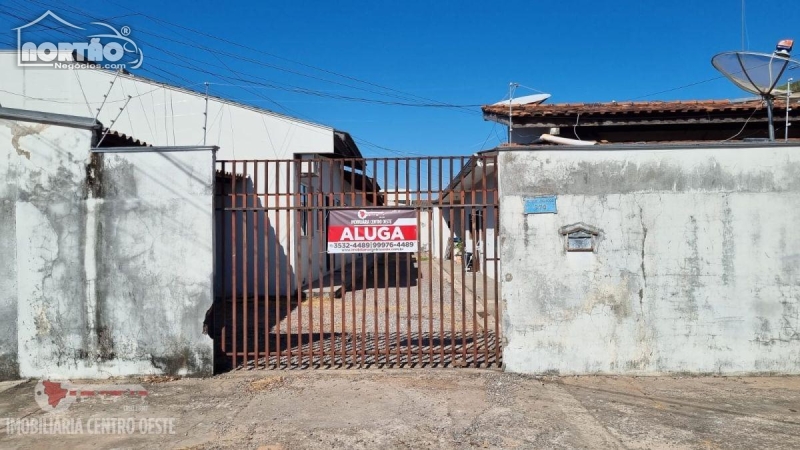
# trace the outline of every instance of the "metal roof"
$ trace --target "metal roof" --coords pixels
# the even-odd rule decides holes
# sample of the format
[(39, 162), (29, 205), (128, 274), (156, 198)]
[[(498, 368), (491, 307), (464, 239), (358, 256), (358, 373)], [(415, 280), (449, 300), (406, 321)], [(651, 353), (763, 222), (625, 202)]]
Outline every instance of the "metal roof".
[(0, 119), (15, 120), (38, 123), (93, 130), (99, 130), (103, 126), (93, 118), (58, 114), (46, 112), (0, 107)]

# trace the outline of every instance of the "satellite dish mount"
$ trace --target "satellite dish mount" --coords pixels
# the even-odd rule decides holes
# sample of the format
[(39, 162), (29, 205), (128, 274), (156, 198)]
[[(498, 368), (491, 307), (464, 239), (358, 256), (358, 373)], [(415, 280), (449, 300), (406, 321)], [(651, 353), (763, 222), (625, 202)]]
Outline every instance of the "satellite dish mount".
[(739, 88), (751, 93), (759, 95), (766, 104), (769, 124), (769, 141), (775, 141), (775, 132), (773, 119), (774, 99), (778, 97), (787, 97), (787, 109), (789, 100), (799, 96), (800, 92), (792, 93), (790, 79), (791, 71), (797, 69), (800, 65), (797, 61), (790, 59), (790, 54), (793, 47), (793, 41), (787, 39), (779, 42), (773, 54), (746, 52), (727, 52), (718, 54), (712, 58), (712, 65)]

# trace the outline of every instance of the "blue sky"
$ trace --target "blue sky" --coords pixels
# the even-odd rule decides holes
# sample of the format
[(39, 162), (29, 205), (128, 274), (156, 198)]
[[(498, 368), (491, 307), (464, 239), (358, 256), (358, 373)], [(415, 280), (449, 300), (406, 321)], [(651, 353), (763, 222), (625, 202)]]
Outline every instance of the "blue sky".
[[(668, 2), (622, 0), (601, 2), (595, 0), (478, 2), (474, 1), (348, 1), (238, 2), (231, 5), (209, 0), (123, 1), (3, 0), (0, 21), (0, 46), (7, 47), (16, 39), (12, 30), (49, 9), (78, 25), (97, 19), (132, 28), (132, 36), (146, 53), (141, 75), (184, 85), (211, 82), (211, 93), (322, 123), (353, 133), (365, 156), (467, 154), (497, 145), (505, 135), (505, 129), (483, 121), (477, 105), (499, 101), (507, 95), (509, 81), (553, 94), (550, 102), (596, 102), (603, 101), (738, 98), (746, 96), (724, 79), (702, 82), (719, 76), (709, 61), (718, 52), (742, 49), (741, 0), (672, 1)], [(800, 2), (784, 2), (765, 9), (752, 0), (746, 4), (747, 49), (769, 52), (780, 38), (800, 38)], [(429, 105), (414, 107), (346, 100), (342, 97)], [(240, 47), (177, 27), (171, 23), (244, 45)], [(466, 107), (442, 108), (429, 106), (444, 103)], [(297, 88), (313, 91), (315, 96), (296, 92)], [(535, 93), (520, 87), (516, 95)]]

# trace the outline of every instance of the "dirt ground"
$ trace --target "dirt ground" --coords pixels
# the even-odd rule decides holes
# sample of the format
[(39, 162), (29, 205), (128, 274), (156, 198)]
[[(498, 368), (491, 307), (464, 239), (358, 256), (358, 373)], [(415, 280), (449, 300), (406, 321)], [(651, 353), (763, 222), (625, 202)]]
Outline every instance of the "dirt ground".
[[(278, 366), (277, 348), (281, 350), (280, 365), (289, 364), (288, 351), (292, 356), (292, 365), (354, 365), (391, 364), (394, 368), (407, 364), (445, 364), (476, 367), (497, 366), (500, 344), (497, 338), (501, 331), (492, 309), (478, 303), (484, 300), (462, 286), (477, 274), (457, 272), (465, 278), (454, 286), (446, 270), (431, 260), (416, 261), (416, 255), (397, 254), (345, 266), (346, 272), (324, 282), (332, 286), (309, 290), (302, 301), (294, 302), (280, 314), (272, 314), (274, 302), (270, 304), (269, 337), (264, 337), (264, 311), (252, 312), (248, 303), (248, 330), (244, 333), (241, 319), (237, 326), (237, 340), (240, 351), (244, 352), (242, 335), (247, 335), (247, 350), (252, 351), (257, 346), (261, 355), (257, 363)], [(342, 297), (334, 297), (334, 286), (343, 279), (353, 281), (342, 288)], [(232, 331), (227, 337), (228, 346), (232, 345)], [(245, 317), (243, 309), (238, 309), (238, 317)], [(281, 304), (289, 305), (289, 299), (280, 299)], [(253, 326), (253, 315), (259, 319), (257, 325)], [(269, 359), (264, 353), (265, 347), (270, 349)], [(247, 365), (253, 365), (252, 356)], [(318, 355), (312, 358), (311, 351)]]
[[(34, 400), (37, 381), (0, 383), (0, 448), (256, 448), (273, 449), (316, 448), (659, 448), (671, 449), (760, 448), (800, 448), (800, 378), (586, 377), (534, 378), (487, 370), (453, 369), (370, 370), (242, 371), (206, 379), (161, 380), (157, 379), (109, 380), (103, 384), (141, 384), (149, 393), (144, 399), (94, 397), (72, 404), (63, 414), (45, 413)], [(61, 435), (20, 434), (20, 427), (9, 430), (7, 418), (23, 418), (27, 420), (52, 421), (52, 417), (83, 423), (83, 434)], [(131, 435), (121, 426), (122, 434), (87, 434), (103, 418), (128, 418), (137, 424)], [(171, 420), (173, 435), (166, 423), (158, 428), (139, 425), (158, 418)], [(168, 434), (141, 434), (141, 430), (160, 431)]]

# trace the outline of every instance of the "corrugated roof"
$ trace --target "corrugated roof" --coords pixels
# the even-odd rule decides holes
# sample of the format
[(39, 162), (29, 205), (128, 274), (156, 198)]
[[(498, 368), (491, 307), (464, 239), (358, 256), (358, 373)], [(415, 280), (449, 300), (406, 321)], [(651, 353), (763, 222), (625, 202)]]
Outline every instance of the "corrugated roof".
[(151, 146), (145, 142), (135, 138), (133, 136), (129, 136), (124, 133), (106, 128), (101, 134), (101, 136), (106, 133), (108, 133), (101, 144), (101, 147), (147, 147)]

